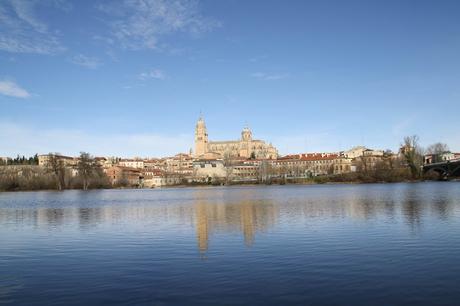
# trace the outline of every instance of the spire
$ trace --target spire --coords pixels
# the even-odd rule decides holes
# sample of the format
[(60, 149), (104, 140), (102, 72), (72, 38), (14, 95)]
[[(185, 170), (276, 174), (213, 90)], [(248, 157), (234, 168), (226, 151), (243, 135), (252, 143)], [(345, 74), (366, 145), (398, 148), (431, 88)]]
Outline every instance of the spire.
[(203, 119), (201, 111), (200, 110), (200, 115), (196, 125), (197, 128), (202, 127), (202, 128), (206, 128), (204, 119)]

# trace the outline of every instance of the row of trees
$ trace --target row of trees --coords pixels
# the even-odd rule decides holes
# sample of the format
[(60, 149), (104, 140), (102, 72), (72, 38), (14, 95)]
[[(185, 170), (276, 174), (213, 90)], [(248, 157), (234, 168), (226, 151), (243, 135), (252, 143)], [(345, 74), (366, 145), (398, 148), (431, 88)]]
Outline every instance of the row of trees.
[(61, 157), (58, 153), (49, 153), (45, 167), (39, 167), (38, 165), (16, 164), (16, 166), (0, 167), (0, 190), (30, 190), (53, 189), (61, 190), (66, 189), (82, 189), (86, 190), (90, 188), (110, 188), (111, 186), (108, 178), (94, 158), (89, 153), (81, 152), (77, 163), (72, 165), (66, 164), (66, 160)]
[[(76, 187), (86, 190), (90, 188), (108, 188), (110, 185), (109, 181), (107, 177), (100, 166), (90, 154), (86, 152), (81, 152), (75, 169), (70, 169), (66, 167), (65, 160), (61, 158), (59, 154), (55, 153), (50, 153), (48, 156), (48, 161), (45, 166), (46, 170), (54, 177), (56, 184), (56, 188), (59, 190), (65, 189), (71, 187)], [(72, 181), (73, 177), (74, 185), (70, 184)], [(73, 171), (77, 171), (74, 176)]]
[(382, 181), (389, 182), (424, 179), (439, 179), (438, 173), (431, 173), (423, 174), (424, 155), (428, 154), (433, 155), (436, 161), (440, 161), (442, 155), (450, 151), (447, 145), (439, 142), (431, 145), (425, 149), (421, 146), (417, 135), (404, 137), (399, 155), (393, 155), (386, 152), (386, 158), (383, 158), (370, 167), (363, 165), (358, 162), (357, 173), (348, 176), (360, 181)]
[(17, 157), (12, 159), (4, 160), (0, 160), (0, 165), (38, 165), (38, 154), (33, 155), (35, 156), (28, 157), (17, 155)]
[(53, 176), (46, 172), (46, 170), (38, 166), (31, 166), (30, 165), (17, 167), (16, 166), (10, 167), (0, 167), (0, 191), (30, 190), (45, 190), (54, 189), (56, 185), (55, 181)]

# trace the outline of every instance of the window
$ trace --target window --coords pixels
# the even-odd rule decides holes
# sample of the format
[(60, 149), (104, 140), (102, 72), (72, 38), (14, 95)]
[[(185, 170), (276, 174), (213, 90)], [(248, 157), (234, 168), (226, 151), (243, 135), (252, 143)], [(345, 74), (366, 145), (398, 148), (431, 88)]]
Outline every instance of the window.
[(212, 167), (215, 168), (216, 166), (216, 164), (212, 164)]

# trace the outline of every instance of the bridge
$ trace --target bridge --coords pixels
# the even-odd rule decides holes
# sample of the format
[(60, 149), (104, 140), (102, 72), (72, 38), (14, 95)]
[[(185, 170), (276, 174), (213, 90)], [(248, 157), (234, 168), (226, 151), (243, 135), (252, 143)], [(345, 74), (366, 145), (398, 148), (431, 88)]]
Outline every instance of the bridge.
[(459, 177), (460, 175), (460, 158), (456, 159), (433, 163), (428, 163), (424, 165), (423, 166), (423, 172), (424, 174), (430, 171), (434, 171), (438, 173), (440, 178), (443, 179), (448, 179), (451, 177)]

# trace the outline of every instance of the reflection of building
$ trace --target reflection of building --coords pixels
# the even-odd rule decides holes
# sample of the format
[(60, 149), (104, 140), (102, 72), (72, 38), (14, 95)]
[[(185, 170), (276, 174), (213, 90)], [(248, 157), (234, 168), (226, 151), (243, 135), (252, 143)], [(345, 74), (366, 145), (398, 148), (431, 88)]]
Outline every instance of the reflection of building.
[(265, 230), (274, 225), (277, 213), (277, 208), (270, 203), (255, 201), (246, 201), (233, 204), (219, 203), (197, 202), (194, 207), (195, 215), (196, 236), (199, 250), (203, 252), (207, 251), (210, 237), (212, 232), (221, 231), (230, 232), (241, 231), (246, 245), (249, 246), (253, 244), (256, 232)]
[(272, 159), (277, 157), (277, 150), (270, 144), (265, 143), (265, 141), (253, 139), (251, 130), (247, 127), (243, 129), (240, 140), (230, 141), (208, 141), (208, 134), (204, 120), (201, 117), (196, 124), (195, 133), (195, 157), (199, 158), (207, 153), (213, 153), (220, 156), (222, 158), (231, 157), (235, 157)]
[(196, 232), (198, 244), (198, 247), (201, 253), (207, 251), (208, 247), (208, 219), (206, 211), (206, 205), (202, 203), (200, 203), (195, 206), (196, 224), (195, 223), (196, 228)]

